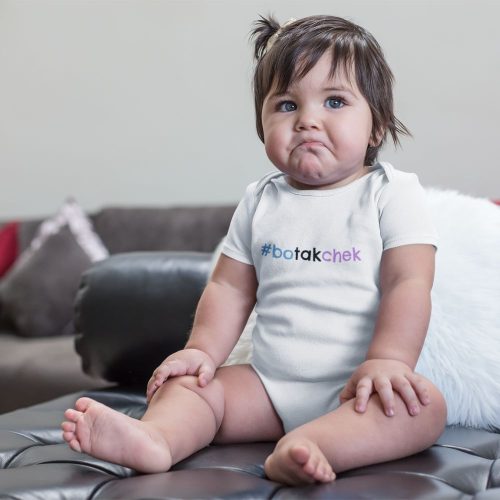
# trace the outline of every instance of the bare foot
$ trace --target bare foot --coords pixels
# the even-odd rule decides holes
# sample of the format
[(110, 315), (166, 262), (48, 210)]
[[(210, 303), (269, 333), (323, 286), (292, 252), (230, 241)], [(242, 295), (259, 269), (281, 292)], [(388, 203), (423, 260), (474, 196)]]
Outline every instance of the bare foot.
[(266, 475), (272, 480), (283, 483), (293, 485), (309, 484), (316, 482), (330, 482), (334, 480), (336, 476), (323, 453), (315, 443), (305, 438), (298, 438), (293, 440), (284, 441), (282, 445), (278, 445), (271, 455), (266, 459), (265, 466)]
[(173, 463), (168, 445), (162, 435), (155, 429), (148, 424), (125, 415), (89, 398), (84, 397), (76, 401), (75, 408), (66, 410), (65, 415), (66, 421), (61, 424), (64, 439), (73, 450), (86, 453), (100, 459), (126, 466), (141, 472), (153, 473), (167, 471)]

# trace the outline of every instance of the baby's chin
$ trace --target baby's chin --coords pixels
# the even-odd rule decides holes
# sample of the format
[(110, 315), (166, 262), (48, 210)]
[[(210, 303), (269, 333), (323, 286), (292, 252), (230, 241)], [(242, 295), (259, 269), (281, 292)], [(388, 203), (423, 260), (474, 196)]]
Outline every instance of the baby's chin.
[(305, 186), (309, 186), (310, 189), (317, 189), (329, 185), (338, 181), (337, 176), (333, 175), (331, 171), (319, 162), (309, 161), (311, 162), (302, 162), (299, 164), (294, 166), (287, 172), (290, 178), (297, 183)]
[(287, 175), (287, 181), (290, 186), (296, 189), (304, 190), (321, 189), (328, 189), (335, 186), (330, 182), (323, 180), (325, 179), (307, 178), (298, 178)]
[(291, 175), (288, 172), (286, 178), (289, 185), (294, 188), (304, 190), (320, 190), (333, 189), (347, 185), (361, 176), (359, 175), (338, 178), (332, 177), (296, 175)]

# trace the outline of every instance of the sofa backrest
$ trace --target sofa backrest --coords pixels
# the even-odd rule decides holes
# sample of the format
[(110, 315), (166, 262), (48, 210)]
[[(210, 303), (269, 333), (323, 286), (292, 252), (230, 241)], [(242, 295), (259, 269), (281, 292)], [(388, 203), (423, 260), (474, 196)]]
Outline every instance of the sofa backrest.
[[(235, 209), (235, 205), (216, 206), (156, 207), (110, 207), (89, 215), (94, 227), (95, 232), (99, 235), (110, 254), (137, 251), (159, 251), (164, 250), (179, 251), (184, 250), (204, 252), (212, 252), (227, 232), (232, 215)], [(18, 228), (19, 251), (21, 252), (28, 247), (43, 219), (23, 220)]]

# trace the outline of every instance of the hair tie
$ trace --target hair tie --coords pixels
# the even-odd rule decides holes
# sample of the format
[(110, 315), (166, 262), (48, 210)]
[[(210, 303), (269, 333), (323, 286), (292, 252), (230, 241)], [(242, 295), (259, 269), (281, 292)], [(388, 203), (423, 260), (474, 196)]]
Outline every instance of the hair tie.
[(264, 54), (268, 52), (272, 47), (282, 32), (284, 28), (291, 24), (295, 22), (296, 20), (295, 18), (291, 18), (278, 28), (278, 29), (269, 39), (266, 45), (265, 51)]

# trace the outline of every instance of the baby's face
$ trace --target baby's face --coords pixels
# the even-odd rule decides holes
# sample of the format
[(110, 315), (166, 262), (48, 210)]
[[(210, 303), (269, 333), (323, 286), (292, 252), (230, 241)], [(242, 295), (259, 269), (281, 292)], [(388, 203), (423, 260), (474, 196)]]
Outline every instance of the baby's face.
[(326, 189), (346, 185), (364, 174), (364, 160), (372, 133), (372, 117), (369, 105), (357, 87), (354, 75), (350, 78), (345, 75), (340, 64), (333, 79), (329, 76), (331, 65), (330, 55), (325, 53), (311, 70), (300, 80), (293, 82), (284, 94), (277, 94), (275, 89), (271, 90), (264, 100), (262, 116), (266, 153), (277, 168), (288, 175), (288, 180), (291, 185), (299, 189)]

